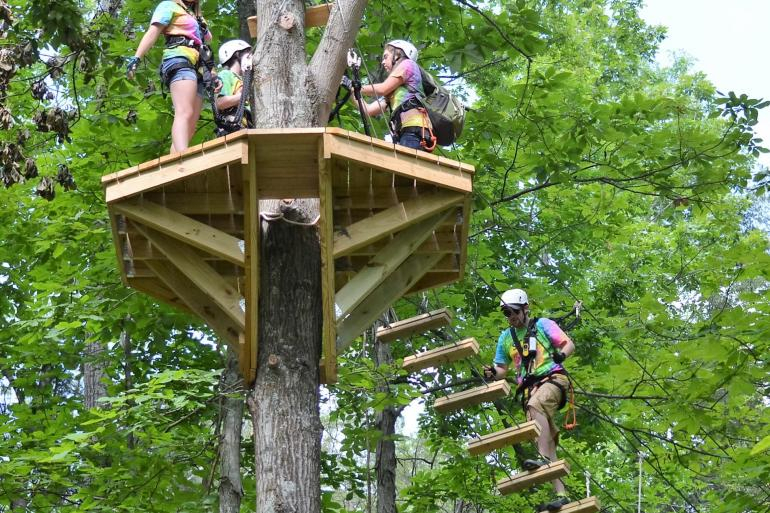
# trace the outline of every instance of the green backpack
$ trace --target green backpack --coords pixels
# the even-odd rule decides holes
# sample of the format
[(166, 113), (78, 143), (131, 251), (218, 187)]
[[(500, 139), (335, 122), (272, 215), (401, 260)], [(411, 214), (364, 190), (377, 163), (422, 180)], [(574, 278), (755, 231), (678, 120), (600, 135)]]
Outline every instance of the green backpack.
[[(440, 84), (431, 74), (420, 66), (422, 91), (409, 87), (410, 92), (415, 93), (419, 104), (426, 109), (433, 128), (433, 134), (436, 138), (439, 145), (448, 146), (454, 143), (460, 136), (464, 126), (465, 108), (461, 101)], [(391, 119), (400, 126), (400, 112), (414, 106), (402, 104), (393, 114)]]

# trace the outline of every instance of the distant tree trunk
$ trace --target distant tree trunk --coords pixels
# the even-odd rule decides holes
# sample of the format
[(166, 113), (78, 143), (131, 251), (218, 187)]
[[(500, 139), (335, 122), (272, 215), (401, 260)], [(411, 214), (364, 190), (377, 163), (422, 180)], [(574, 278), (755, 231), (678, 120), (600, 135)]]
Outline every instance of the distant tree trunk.
[[(377, 473), (377, 513), (396, 513), (396, 468), (397, 464), (395, 443), (393, 439), (395, 432), (395, 424), (403, 409), (387, 406), (377, 417), (377, 428), (382, 433), (376, 448), (376, 461), (375, 466)], [(384, 365), (391, 364), (393, 359), (390, 345), (375, 339), (375, 365)], [(387, 392), (388, 388), (385, 382), (377, 386), (379, 391)]]
[(247, 18), (256, 15), (256, 5), (254, 0), (238, 0), (236, 5), (240, 23), (239, 26), (239, 38), (245, 41), (251, 41), (250, 34), (248, 28)]
[(103, 356), (104, 347), (102, 343), (97, 341), (86, 345), (84, 352), (83, 374), (84, 386), (84, 405), (86, 409), (91, 409), (100, 406), (98, 400), (107, 396), (106, 385), (104, 382), (105, 374), (105, 360)]
[[(320, 513), (320, 470), (321, 428), (319, 409), (319, 362), (321, 354), (322, 320), (320, 247), (317, 228), (278, 221), (261, 223), (258, 346), (256, 380), (248, 402), (254, 428), (257, 513)], [(314, 127), (324, 126), (345, 65), (345, 53), (353, 45), (366, 2), (362, 0), (336, 3), (323, 36), (308, 65), (305, 47), (303, 0), (256, 0), (258, 36), (254, 59), (253, 114), (256, 128)], [(312, 224), (319, 213), (318, 199), (299, 199), (295, 201), (260, 201), (260, 212), (280, 212), (289, 221)]]
[(241, 474), (241, 464), (240, 453), (244, 403), (243, 392), (243, 381), (240, 375), (238, 363), (238, 355), (228, 348), (227, 355), (227, 363), (222, 382), (222, 392), (229, 395), (222, 400), (223, 416), (223, 427), (219, 447), (220, 455), (220, 476), (219, 493), (220, 513), (239, 513), (243, 493)]

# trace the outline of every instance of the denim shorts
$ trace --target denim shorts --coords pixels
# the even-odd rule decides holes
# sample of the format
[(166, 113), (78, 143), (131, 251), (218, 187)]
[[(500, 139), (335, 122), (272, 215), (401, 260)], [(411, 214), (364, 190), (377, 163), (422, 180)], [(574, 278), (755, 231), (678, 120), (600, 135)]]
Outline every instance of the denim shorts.
[[(204, 95), (204, 87), (202, 81), (198, 79), (198, 75), (195, 70), (188, 68), (182, 68), (175, 71), (169, 80), (169, 84), (182, 80), (190, 80), (197, 81), (197, 95), (203, 97)], [(190, 62), (184, 57), (174, 57), (172, 58), (163, 60), (161, 67), (161, 75), (165, 75), (166, 71), (179, 62)]]

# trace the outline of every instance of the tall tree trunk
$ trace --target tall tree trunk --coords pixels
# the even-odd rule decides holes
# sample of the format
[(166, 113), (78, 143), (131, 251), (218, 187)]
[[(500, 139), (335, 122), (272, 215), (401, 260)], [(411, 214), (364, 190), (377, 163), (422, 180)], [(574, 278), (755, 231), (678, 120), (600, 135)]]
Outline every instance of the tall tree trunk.
[(227, 350), (227, 362), (221, 392), (227, 395), (222, 402), (223, 413), (222, 432), (219, 446), (220, 456), (220, 476), (219, 493), (220, 513), (239, 513), (243, 494), (240, 453), (244, 403), (243, 393), (243, 382), (241, 378), (238, 363), (238, 356), (232, 349)]
[[(254, 428), (257, 513), (320, 513), (320, 480), (321, 426), (319, 408), (319, 362), (321, 354), (322, 320), (320, 245), (316, 227), (276, 221), (261, 223), (258, 345), (256, 380), (248, 402)], [(304, 27), (304, 4), (302, 0), (256, 0), (258, 35), (254, 60), (254, 102), (252, 109), (256, 128), (314, 127), (324, 125), (345, 65), (345, 53), (353, 44), (367, 0), (336, 3), (323, 36), (309, 65), (306, 57)], [(314, 224), (319, 212), (318, 199), (302, 199), (294, 201), (260, 201), (260, 212), (280, 212), (291, 222)]]
[[(396, 468), (397, 464), (395, 443), (393, 439), (396, 422), (401, 413), (402, 409), (388, 406), (377, 416), (377, 426), (381, 434), (376, 447), (377, 493), (377, 513), (396, 513)], [(387, 365), (393, 362), (392, 352), (389, 344), (382, 343), (376, 338), (375, 343), (375, 365)], [(387, 383), (378, 384), (378, 391), (388, 392)]]

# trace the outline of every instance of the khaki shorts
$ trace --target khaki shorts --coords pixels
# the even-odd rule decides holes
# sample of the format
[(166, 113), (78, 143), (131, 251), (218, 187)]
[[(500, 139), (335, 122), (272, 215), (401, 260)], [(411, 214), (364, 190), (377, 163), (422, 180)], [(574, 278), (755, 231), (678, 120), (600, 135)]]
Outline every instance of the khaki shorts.
[[(546, 381), (531, 390), (532, 395), (527, 403), (527, 410), (532, 409), (544, 414), (548, 420), (549, 426), (554, 439), (558, 442), (558, 428), (554, 423), (553, 419), (559, 408), (562, 398), (562, 392), (560, 388), (553, 384)], [(569, 379), (564, 374), (553, 374), (549, 380), (557, 382), (563, 387), (565, 391), (569, 389)]]

